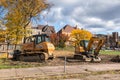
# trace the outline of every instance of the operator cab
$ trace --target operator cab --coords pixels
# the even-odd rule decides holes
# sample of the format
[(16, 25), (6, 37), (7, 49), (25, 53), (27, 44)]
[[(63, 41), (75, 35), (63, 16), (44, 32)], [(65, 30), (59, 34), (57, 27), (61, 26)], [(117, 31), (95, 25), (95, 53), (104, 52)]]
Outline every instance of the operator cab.
[(25, 43), (34, 42), (37, 44), (43, 42), (50, 42), (50, 39), (48, 35), (46, 34), (40, 34), (38, 35), (34, 35), (26, 38)]
[(42, 35), (36, 35), (32, 36), (35, 38), (35, 43), (37, 44), (43, 42), (50, 42), (50, 40), (49, 36), (45, 34), (40, 34)]
[(81, 40), (80, 42), (80, 46), (84, 48), (83, 49), (86, 51), (82, 53), (86, 54), (91, 54), (93, 50), (92, 46), (88, 51), (88, 48), (90, 40)]
[(81, 40), (80, 42), (80, 46), (83, 47), (85, 48), (83, 49), (86, 49), (88, 45), (89, 41), (90, 40)]

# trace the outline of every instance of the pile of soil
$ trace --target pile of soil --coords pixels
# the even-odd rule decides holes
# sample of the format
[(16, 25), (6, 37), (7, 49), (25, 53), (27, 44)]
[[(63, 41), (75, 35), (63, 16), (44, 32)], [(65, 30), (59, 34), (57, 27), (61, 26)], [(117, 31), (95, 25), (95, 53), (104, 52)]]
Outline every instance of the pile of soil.
[(120, 62), (120, 56), (118, 55), (114, 57), (110, 60), (113, 62)]

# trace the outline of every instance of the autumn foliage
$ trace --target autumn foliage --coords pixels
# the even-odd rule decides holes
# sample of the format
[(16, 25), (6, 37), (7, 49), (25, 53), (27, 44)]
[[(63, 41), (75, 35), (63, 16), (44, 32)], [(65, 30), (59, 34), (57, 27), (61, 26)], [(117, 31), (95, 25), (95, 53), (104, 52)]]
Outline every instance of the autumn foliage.
[(62, 34), (57, 35), (59, 34), (51, 34), (50, 39), (51, 37), (51, 42), (57, 47), (63, 48), (67, 45), (64, 44), (68, 41), (69, 37), (68, 35)]
[(59, 37), (59, 47), (63, 48), (67, 45), (65, 43), (68, 41), (69, 37), (69, 36), (64, 34), (60, 34)]
[(58, 40), (59, 42), (58, 37), (59, 36), (55, 33), (54, 33), (50, 35), (50, 39), (51, 41), (54, 45), (55, 46), (57, 47), (58, 45)]
[(92, 33), (86, 30), (82, 30), (78, 29), (79, 30), (73, 30), (71, 34), (72, 39), (75, 44), (78, 45), (81, 40), (88, 40), (92, 37)]
[(5, 42), (6, 38), (6, 31), (1, 29), (0, 30), (0, 42)]
[[(26, 29), (29, 24), (30, 24), (33, 19), (37, 20), (38, 18), (39, 20), (39, 15), (41, 12), (42, 11), (49, 7), (49, 5), (44, 1), (46, 0), (0, 0), (0, 9), (1, 7), (5, 9), (3, 10), (7, 10), (6, 11), (5, 15), (3, 19), (4, 25), (7, 27), (5, 28), (7, 33), (6, 35), (5, 33), (6, 37), (5, 36), (6, 40), (8, 40), (12, 43), (17, 44), (23, 40), (27, 35), (27, 31)], [(3, 36), (1, 35), (0, 35), (1, 38)], [(3, 37), (2, 40), (0, 41), (3, 41)]]

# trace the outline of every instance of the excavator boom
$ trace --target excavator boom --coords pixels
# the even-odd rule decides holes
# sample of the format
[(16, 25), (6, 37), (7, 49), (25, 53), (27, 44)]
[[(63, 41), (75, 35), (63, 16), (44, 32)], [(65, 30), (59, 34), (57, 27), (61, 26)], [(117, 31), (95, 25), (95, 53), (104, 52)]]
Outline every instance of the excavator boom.
[(97, 56), (98, 56), (99, 52), (101, 49), (101, 48), (103, 45), (105, 41), (105, 39), (100, 39), (97, 46), (94, 51), (94, 55)]
[(94, 50), (94, 55), (97, 56), (98, 56), (99, 52), (105, 41), (105, 39), (103, 38), (92, 37), (89, 42), (87, 47), (86, 51), (90, 51), (90, 48), (91, 50), (93, 43), (94, 45), (95, 40), (97, 42), (96, 47)]

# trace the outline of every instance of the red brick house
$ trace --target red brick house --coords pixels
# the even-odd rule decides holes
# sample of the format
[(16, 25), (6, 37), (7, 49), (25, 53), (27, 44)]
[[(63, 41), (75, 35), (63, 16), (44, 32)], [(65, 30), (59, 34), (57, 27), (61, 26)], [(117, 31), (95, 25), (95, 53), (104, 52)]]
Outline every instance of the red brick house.
[(73, 27), (69, 25), (65, 25), (62, 29), (57, 32), (57, 35), (60, 36), (62, 34), (64, 34), (68, 36), (69, 38), (69, 39), (66, 43), (66, 45), (71, 45), (72, 43), (72, 38), (70, 36), (72, 31), (78, 29), (76, 25), (76, 27)]
[(60, 34), (65, 34), (69, 36), (70, 36), (71, 32), (76, 29), (78, 29), (76, 25), (76, 27), (73, 27), (69, 25), (65, 25), (62, 29), (57, 32), (58, 36)]

